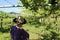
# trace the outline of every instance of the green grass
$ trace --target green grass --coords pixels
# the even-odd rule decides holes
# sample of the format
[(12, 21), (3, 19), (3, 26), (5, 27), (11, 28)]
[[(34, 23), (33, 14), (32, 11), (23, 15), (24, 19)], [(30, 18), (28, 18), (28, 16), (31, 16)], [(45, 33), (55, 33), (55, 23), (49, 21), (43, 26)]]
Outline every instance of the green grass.
[(23, 27), (30, 35), (30, 39), (38, 39), (38, 34), (37, 34), (39, 29), (35, 28), (36, 27), (29, 25), (27, 25)]
[[(38, 28), (35, 27), (31, 25), (26, 24), (26, 26), (25, 24), (23, 28), (30, 34), (30, 39), (38, 39), (39, 35), (36, 33), (41, 33), (41, 29), (43, 31), (45, 27), (41, 26)], [(5, 33), (0, 33), (0, 39), (3, 40), (8, 40), (9, 39), (10, 40), (10, 36), (9, 32)], [(6, 24), (4, 27), (5, 29), (9, 28)], [(58, 23), (60, 24), (59, 22), (60, 22), (58, 19)], [(7, 19), (4, 20), (4, 21), (5, 22)], [(10, 20), (9, 17), (8, 20)], [(51, 18), (51, 20), (52, 20), (52, 19)], [(47, 21), (47, 20), (46, 19), (46, 21)]]
[[(27, 25), (23, 25), (25, 26), (23, 28), (29, 33), (30, 37), (30, 39), (38, 39), (38, 34), (35, 33), (37, 33), (39, 29), (36, 29), (35, 27)], [(0, 40), (11, 40), (10, 36), (10, 32), (6, 32), (4, 33), (0, 32)]]
[(10, 33), (0, 33), (0, 40), (11, 40), (10, 35)]
[[(49, 33), (51, 33), (47, 31), (49, 30), (46, 31), (45, 27), (46, 28), (45, 24), (44, 26), (39, 26), (39, 28), (36, 28), (35, 25), (31, 25), (27, 24), (22, 26), (24, 27), (23, 28), (29, 33), (30, 37), (30, 39), (38, 39), (40, 37), (41, 39), (41, 34), (44, 34), (44, 30), (45, 31)], [(9, 32), (5, 32), (5, 33), (0, 32), (0, 40), (11, 40), (10, 35), (10, 33)], [(12, 24), (6, 24), (8, 25), (3, 25), (3, 28), (6, 29), (10, 28), (10, 25)], [(11, 19), (9, 18), (5, 19), (3, 19), (4, 24), (6, 22), (10, 22)], [(60, 18), (56, 18), (59, 19), (57, 21), (58, 25), (57, 25), (59, 29), (60, 27), (59, 28), (60, 24)], [(47, 17), (45, 20), (46, 25), (47, 24), (49, 19)], [(50, 19), (51, 23), (53, 23), (54, 19)], [(55, 25), (52, 25), (52, 27), (55, 27)], [(40, 35), (39, 36), (39, 34), (40, 34)]]

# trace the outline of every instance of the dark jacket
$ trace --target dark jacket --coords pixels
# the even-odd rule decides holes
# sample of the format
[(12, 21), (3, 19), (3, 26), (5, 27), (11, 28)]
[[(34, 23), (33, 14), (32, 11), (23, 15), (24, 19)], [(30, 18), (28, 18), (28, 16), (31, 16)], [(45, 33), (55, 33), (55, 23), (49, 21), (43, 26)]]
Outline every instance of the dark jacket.
[(23, 29), (17, 28), (14, 26), (12, 26), (10, 32), (12, 40), (29, 40), (29, 34)]

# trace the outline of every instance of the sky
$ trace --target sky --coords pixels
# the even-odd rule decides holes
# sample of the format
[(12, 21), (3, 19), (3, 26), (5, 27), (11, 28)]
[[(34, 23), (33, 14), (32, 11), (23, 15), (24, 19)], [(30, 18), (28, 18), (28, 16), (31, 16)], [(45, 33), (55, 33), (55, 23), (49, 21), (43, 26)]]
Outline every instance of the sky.
[[(17, 5), (17, 2), (21, 1), (19, 0), (0, 0), (0, 6), (9, 5)], [(20, 12), (22, 10), (22, 6), (21, 8), (0, 8), (0, 11), (9, 12)]]

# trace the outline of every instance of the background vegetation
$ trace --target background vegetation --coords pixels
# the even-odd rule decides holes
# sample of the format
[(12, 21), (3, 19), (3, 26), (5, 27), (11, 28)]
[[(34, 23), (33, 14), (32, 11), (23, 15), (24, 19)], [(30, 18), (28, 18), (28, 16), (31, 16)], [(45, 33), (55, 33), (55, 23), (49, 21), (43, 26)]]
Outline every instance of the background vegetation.
[[(58, 5), (47, 6), (45, 5), (39, 6), (39, 4), (47, 4), (51, 3), (51, 0), (36, 0), (38, 1), (34, 0), (20, 0), (22, 1), (18, 3), (21, 4), (23, 4), (24, 8), (22, 11), (25, 13), (21, 15), (27, 20), (27, 24), (23, 25), (23, 27), (30, 35), (30, 39), (35, 40), (60, 40), (60, 6)], [(16, 16), (5, 12), (2, 12), (1, 10), (0, 15), (1, 13), (0, 20), (1, 18), (0, 22), (0, 26), (1, 24), (0, 29), (0, 35), (1, 35), (0, 39), (3, 40), (11, 40), (9, 30), (10, 32), (10, 27), (15, 24), (11, 23), (11, 20)], [(60, 0), (56, 0), (56, 2), (60, 2)]]

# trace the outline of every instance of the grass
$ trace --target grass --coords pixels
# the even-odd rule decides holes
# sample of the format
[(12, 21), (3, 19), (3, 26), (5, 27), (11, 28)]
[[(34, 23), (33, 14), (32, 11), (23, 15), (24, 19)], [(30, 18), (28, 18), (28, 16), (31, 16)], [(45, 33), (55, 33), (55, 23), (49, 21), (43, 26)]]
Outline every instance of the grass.
[[(35, 34), (39, 31), (37, 30), (36, 29), (36, 28), (32, 26), (26, 25), (25, 24), (23, 28), (29, 33), (30, 37), (31, 40), (36, 39), (38, 39), (38, 34)], [(10, 35), (10, 33), (9, 32), (5, 32), (5, 33), (0, 32), (0, 40), (11, 40)]]
[(0, 33), (0, 40), (11, 40), (10, 35), (10, 33)]
[[(29, 33), (30, 37), (30, 39), (38, 39), (40, 35), (39, 34), (45, 33), (42, 31), (47, 31), (45, 30), (45, 26), (41, 26), (38, 28), (37, 28), (33, 25), (34, 26), (27, 24), (22, 26), (24, 27), (23, 28)], [(0, 32), (0, 40), (11, 40), (9, 31), (7, 32), (3, 32), (5, 33)], [(3, 19), (4, 24), (6, 22), (7, 22), (11, 21), (10, 20), (8, 17), (7, 19)], [(7, 29), (11, 27), (7, 25), (9, 24), (5, 25), (2, 26), (4, 27), (2, 28)], [(57, 20), (58, 24), (59, 29), (60, 27), (59, 28), (60, 25), (60, 18), (56, 18), (59, 20)], [(45, 23), (48, 23), (48, 18), (46, 18), (45, 21)], [(54, 19), (50, 19), (51, 23), (55, 20)], [(54, 27), (54, 25), (51, 26)], [(7, 20), (8, 21), (6, 21), (6, 20)]]
[[(40, 38), (43, 38), (41, 37), (41, 34), (44, 34), (45, 31), (45, 34), (46, 34), (46, 30), (45, 30), (46, 26), (40, 26), (39, 28), (37, 28), (34, 25), (32, 26), (32, 25), (29, 25), (29, 24), (23, 25), (24, 27), (23, 27), (29, 34), (30, 35), (30, 38), (31, 40), (38, 40), (38, 39), (40, 37)], [(0, 32), (0, 40), (11, 40), (9, 31), (4, 33)], [(5, 23), (5, 22), (10, 22), (10, 19), (9, 18), (3, 20), (3, 22)], [(4, 26), (4, 29), (8, 29), (10, 26), (8, 26), (8, 24), (7, 25), (3, 25)], [(57, 22), (58, 22), (58, 26), (60, 26), (60, 18), (58, 18)], [(45, 19), (45, 23), (47, 24), (49, 19), (48, 18)], [(51, 23), (53, 23), (54, 19), (50, 19)], [(53, 28), (55, 25), (52, 25)], [(49, 34), (49, 32), (47, 32)], [(7, 20), (7, 21), (6, 21)], [(60, 28), (60, 27), (59, 27)], [(60, 29), (59, 29), (60, 30)], [(39, 34), (40, 34), (40, 35)]]

